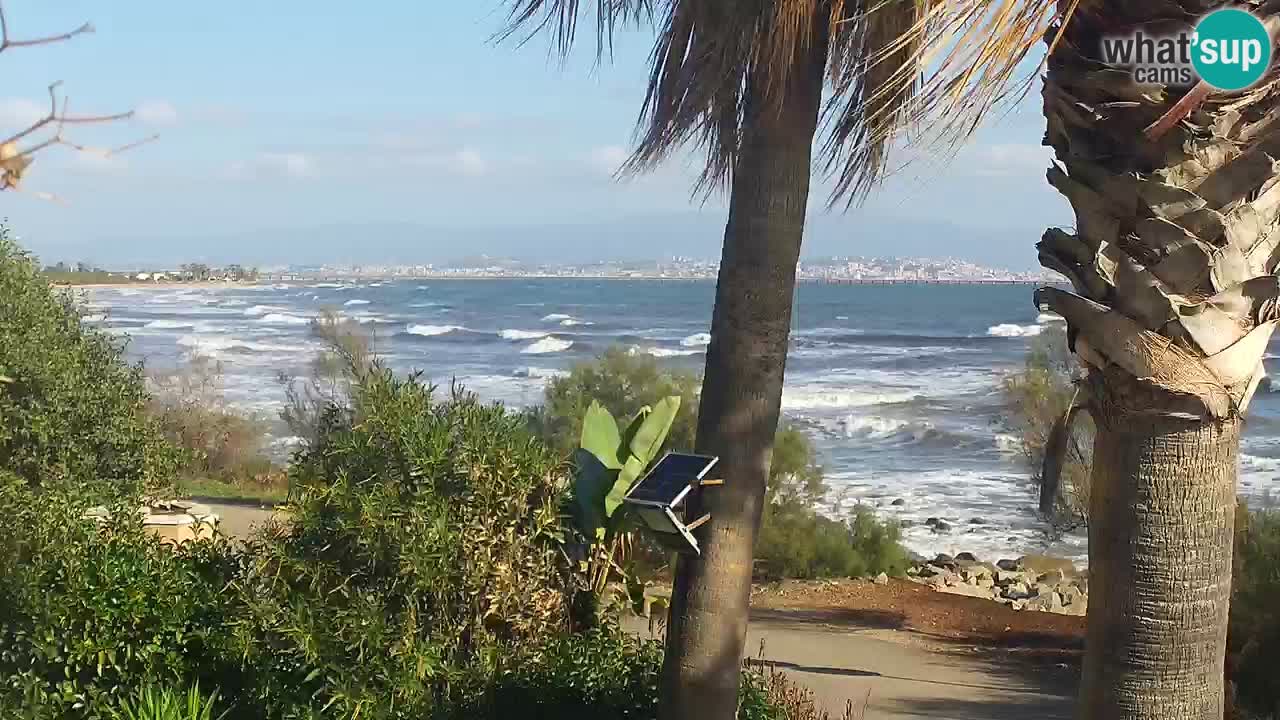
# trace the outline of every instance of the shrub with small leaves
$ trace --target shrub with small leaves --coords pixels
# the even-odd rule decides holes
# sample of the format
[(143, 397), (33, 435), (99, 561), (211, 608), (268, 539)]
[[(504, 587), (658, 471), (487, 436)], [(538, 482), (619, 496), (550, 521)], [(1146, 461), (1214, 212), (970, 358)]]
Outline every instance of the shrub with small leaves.
[(81, 325), (82, 313), (67, 292), (55, 290), (41, 274), (35, 261), (12, 241), (6, 228), (0, 226), (0, 351), (0, 465), (35, 486), (71, 485), (98, 498), (119, 497), (170, 485), (182, 454), (166, 441), (147, 412), (148, 397), (141, 368), (128, 366), (123, 359), (123, 345), (113, 336)]

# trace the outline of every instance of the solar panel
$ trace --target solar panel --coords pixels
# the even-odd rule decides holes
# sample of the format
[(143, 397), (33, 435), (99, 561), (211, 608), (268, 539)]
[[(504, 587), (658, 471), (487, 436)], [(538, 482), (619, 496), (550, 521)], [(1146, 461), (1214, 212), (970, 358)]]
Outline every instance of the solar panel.
[(626, 499), (670, 505), (676, 505), (682, 498), (688, 487), (701, 480), (717, 461), (716, 457), (682, 453), (668, 453), (639, 481), (628, 492)]

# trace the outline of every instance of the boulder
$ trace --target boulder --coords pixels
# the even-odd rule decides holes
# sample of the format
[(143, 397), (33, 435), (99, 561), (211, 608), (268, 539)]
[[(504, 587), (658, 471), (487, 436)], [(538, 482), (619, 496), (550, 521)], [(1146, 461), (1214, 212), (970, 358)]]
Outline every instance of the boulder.
[(1031, 579), (1024, 573), (1019, 571), (997, 570), (994, 575), (997, 584), (1004, 585), (1016, 583), (1028, 583)]
[(1044, 585), (1055, 586), (1063, 584), (1067, 578), (1063, 571), (1059, 569), (1053, 569), (1046, 572), (1040, 573), (1037, 578), (1037, 582)]
[(948, 568), (953, 567), (956, 565), (954, 558), (949, 555), (942, 553), (940, 553), (933, 559), (932, 564), (940, 567), (944, 567)]
[(1062, 599), (1055, 591), (1049, 590), (1025, 602), (1024, 609), (1046, 612), (1052, 612), (1061, 613), (1065, 607), (1062, 602)]
[(939, 521), (934, 525), (932, 527), (932, 531), (935, 533), (941, 533), (950, 532), (952, 528), (950, 524), (944, 521)]
[(1020, 569), (1016, 560), (1008, 559), (1001, 559), (996, 564), (998, 569), (1006, 571), (1016, 571)]
[(902, 498), (898, 498), (893, 500), (891, 504), (893, 506), (904, 506), (905, 502)]
[(992, 592), (988, 589), (964, 583), (956, 585), (935, 587), (936, 591), (952, 594), (980, 598), (989, 600), (993, 598)]
[(874, 578), (874, 583), (878, 585), (887, 585), (889, 581), (889, 578), (887, 574), (882, 572)]
[(972, 553), (968, 552), (962, 552), (955, 555), (955, 560), (959, 562), (978, 562), (976, 557)]
[(1065, 605), (1070, 606), (1079, 603), (1087, 602), (1085, 593), (1078, 587), (1074, 585), (1064, 583), (1058, 586), (1057, 592), (1062, 596)]
[(1044, 555), (1024, 555), (1016, 561), (1021, 569), (1042, 574), (1055, 570), (1061, 571), (1064, 577), (1074, 576), (1077, 572), (1071, 560)]
[(1002, 587), (1002, 595), (1007, 598), (1021, 600), (1032, 596), (1033, 594), (1025, 583), (1021, 582), (1016, 582)]
[(969, 519), (969, 524), (974, 525), (984, 525), (988, 524), (986, 520), (982, 518), (978, 517), (974, 517)]
[(1065, 615), (1076, 616), (1083, 617), (1087, 615), (1087, 599), (1082, 598), (1064, 607), (1061, 613)]

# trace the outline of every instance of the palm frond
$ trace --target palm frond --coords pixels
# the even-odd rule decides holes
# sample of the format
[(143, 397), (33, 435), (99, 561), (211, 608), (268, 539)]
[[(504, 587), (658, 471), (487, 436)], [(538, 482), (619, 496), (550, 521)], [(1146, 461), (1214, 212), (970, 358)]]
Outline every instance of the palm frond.
[[(954, 150), (977, 129), (984, 118), (1030, 87), (1031, 73), (1019, 80), (1019, 67), (1055, 21), (1071, 15), (1077, 0), (711, 0), (595, 0), (599, 52), (610, 49), (614, 30), (621, 24), (660, 16), (647, 93), (638, 124), (636, 149), (624, 169), (631, 173), (649, 169), (688, 142), (706, 153), (700, 188), (709, 191), (729, 181), (741, 141), (748, 95), (756, 105), (750, 112), (776, 112), (787, 97), (794, 73), (816, 57), (826, 63), (829, 88), (823, 110), (825, 136), (819, 157), (835, 184), (831, 201), (860, 199), (891, 171), (890, 152), (908, 129), (918, 130), (921, 144), (938, 153)], [(556, 48), (566, 53), (573, 41), (585, 0), (512, 0), (510, 34), (522, 27), (551, 31)]]
[[(554, 49), (562, 55), (567, 54), (576, 38), (580, 14), (585, 11), (583, 0), (511, 0), (507, 26), (498, 36), (502, 39), (508, 39), (524, 31), (523, 41), (541, 32), (551, 32)], [(591, 7), (596, 19), (597, 58), (602, 58), (612, 51), (614, 33), (617, 28), (629, 24), (641, 24), (652, 17), (654, 0), (596, 0), (584, 4)]]

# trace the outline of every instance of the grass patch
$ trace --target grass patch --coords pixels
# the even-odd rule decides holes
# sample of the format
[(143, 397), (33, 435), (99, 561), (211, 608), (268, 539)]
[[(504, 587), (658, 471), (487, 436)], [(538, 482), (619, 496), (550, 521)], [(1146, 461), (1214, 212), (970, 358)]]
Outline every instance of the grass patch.
[(234, 501), (249, 501), (267, 503), (280, 503), (286, 500), (288, 492), (287, 485), (258, 485), (236, 484), (208, 478), (182, 479), (178, 484), (178, 493), (184, 497), (198, 497)]

